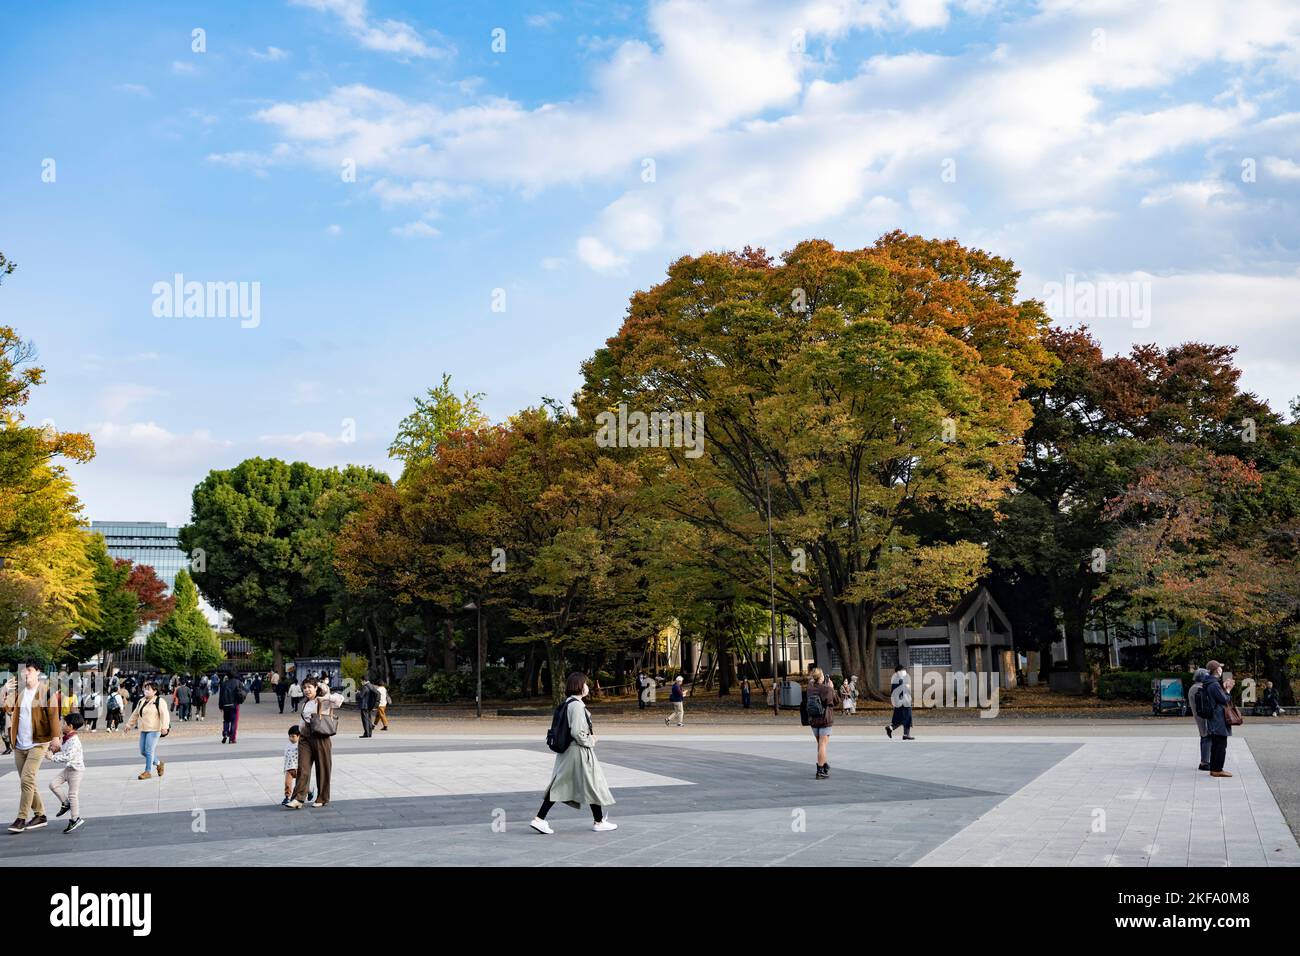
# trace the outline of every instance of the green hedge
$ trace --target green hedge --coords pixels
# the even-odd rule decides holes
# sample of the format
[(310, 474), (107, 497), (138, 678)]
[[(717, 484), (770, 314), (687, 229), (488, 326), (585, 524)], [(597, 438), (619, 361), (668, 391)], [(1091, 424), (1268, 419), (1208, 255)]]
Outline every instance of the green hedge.
[[(473, 700), (475, 691), (475, 674), (471, 671), (460, 671), (452, 672), (440, 671), (429, 675), (423, 686), (423, 692), (434, 702), (446, 703), (459, 699)], [(518, 696), (519, 690), (520, 673), (515, 669), (504, 667), (485, 667), (482, 672), (483, 699), (506, 699)]]
[(1151, 701), (1152, 696), (1151, 681), (1161, 678), (1176, 678), (1182, 681), (1185, 695), (1192, 681), (1192, 674), (1188, 672), (1172, 671), (1108, 671), (1101, 674), (1098, 683), (1097, 693), (1101, 699), (1110, 700), (1118, 699)]

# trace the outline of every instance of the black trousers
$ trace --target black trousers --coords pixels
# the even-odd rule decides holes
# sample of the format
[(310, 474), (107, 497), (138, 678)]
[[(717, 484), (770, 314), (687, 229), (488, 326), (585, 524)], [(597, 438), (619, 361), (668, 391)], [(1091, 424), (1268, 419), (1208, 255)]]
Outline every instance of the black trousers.
[(372, 712), (362, 706), (360, 712), (363, 728), (363, 736), (370, 737), (373, 733), (373, 725)]
[(1224, 770), (1228, 737), (1224, 735), (1216, 735), (1212, 734), (1210, 737), (1211, 744), (1210, 763), (1211, 772)]
[(279, 713), (283, 714), (285, 703), (285, 695), (281, 693), (277, 695)]
[[(539, 819), (545, 820), (546, 817), (555, 804), (549, 798), (549, 794), (545, 797), (537, 815)], [(590, 805), (594, 821), (599, 824), (603, 819), (603, 810), (601, 805), (595, 804)]]

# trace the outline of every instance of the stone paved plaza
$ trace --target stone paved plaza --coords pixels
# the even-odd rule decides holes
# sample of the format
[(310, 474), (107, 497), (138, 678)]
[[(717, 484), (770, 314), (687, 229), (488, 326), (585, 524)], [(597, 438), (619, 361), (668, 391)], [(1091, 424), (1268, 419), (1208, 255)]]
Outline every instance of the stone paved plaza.
[[(281, 810), (283, 734), (248, 727), (234, 748), (193, 727), (161, 743), (165, 778), (139, 781), (135, 737), (90, 740), (81, 803), (87, 826), (65, 837), (61, 821), (33, 834), (0, 834), (0, 859), (56, 865), (290, 865), (300, 860), (304, 839), (353, 865), (773, 865), (1298, 866), (1292, 754), (1300, 750), (1300, 722), (1258, 728), (1233, 738), (1228, 751), (1229, 781), (1196, 772), (1197, 740), (1188, 722), (975, 721), (962, 725), (919, 725), (916, 742), (888, 741), (873, 721), (837, 723), (829, 781), (814, 780), (812, 740), (795, 725), (666, 728), (610, 722), (597, 749), (618, 802), (609, 812), (619, 831), (593, 834), (589, 814), (558, 806), (550, 816), (556, 835), (542, 837), (527, 827), (548, 778), (552, 757), (542, 742), (544, 721), (486, 721), (471, 728), (429, 721), (363, 741), (346, 722), (336, 739), (332, 803), (327, 809)], [(8, 813), (16, 806), (19, 782), (8, 758), (0, 767), (0, 803)], [(47, 784), (58, 768), (46, 761), (40, 781), (50, 814)]]

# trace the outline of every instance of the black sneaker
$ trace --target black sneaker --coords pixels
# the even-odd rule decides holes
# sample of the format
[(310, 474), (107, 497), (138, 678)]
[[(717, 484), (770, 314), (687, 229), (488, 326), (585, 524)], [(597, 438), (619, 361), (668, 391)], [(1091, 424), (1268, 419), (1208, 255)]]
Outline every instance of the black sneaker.
[(824, 776), (829, 777), (831, 769), (828, 763), (823, 765)]
[(17, 818), (8, 828), (8, 832), (13, 833), (22, 833), (26, 828), (26, 821), (21, 818)]
[(61, 817), (70, 811), (70, 804), (64, 802), (56, 815), (57, 817)]
[(892, 740), (892, 726), (886, 724), (885, 731), (888, 737)]
[(69, 821), (63, 832), (66, 834), (76, 830), (85, 824), (84, 818), (79, 817)]
[(817, 765), (816, 775), (815, 779), (825, 779), (828, 775), (826, 769), (821, 765)]
[(1201, 763), (1203, 764), (1199, 764), (1198, 769), (1200, 771), (1210, 771), (1211, 768), (1209, 764)]
[(43, 813), (34, 817), (27, 822), (25, 829), (28, 830), (43, 828), (48, 824), (47, 818)]

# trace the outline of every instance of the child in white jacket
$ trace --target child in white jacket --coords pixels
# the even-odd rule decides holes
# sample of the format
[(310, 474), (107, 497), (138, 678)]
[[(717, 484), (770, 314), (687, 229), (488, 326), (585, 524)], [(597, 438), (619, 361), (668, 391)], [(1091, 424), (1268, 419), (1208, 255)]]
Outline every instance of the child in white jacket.
[[(70, 833), (80, 828), (85, 822), (79, 811), (79, 790), (85, 769), (82, 745), (78, 733), (84, 722), (80, 713), (72, 712), (62, 718), (62, 738), (57, 751), (51, 752), (51, 760), (63, 766), (48, 787), (62, 805), (57, 815), (62, 816), (70, 812), (71, 816), (63, 833)], [(66, 795), (59, 789), (66, 784)]]

